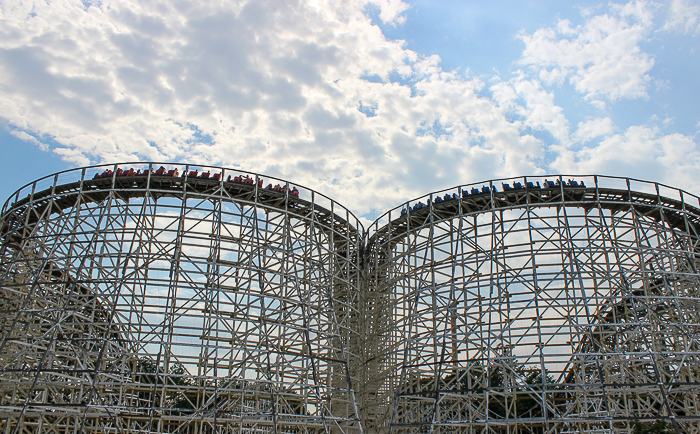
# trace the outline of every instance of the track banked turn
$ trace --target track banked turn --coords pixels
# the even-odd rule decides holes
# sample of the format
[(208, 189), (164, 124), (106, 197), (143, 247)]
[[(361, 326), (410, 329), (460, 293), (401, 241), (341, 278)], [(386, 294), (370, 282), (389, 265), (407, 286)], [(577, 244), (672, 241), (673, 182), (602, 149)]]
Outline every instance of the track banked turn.
[[(83, 179), (79, 181), (57, 185), (35, 192), (13, 202), (8, 201), (4, 206), (3, 215), (6, 222), (0, 237), (4, 237), (16, 227), (29, 227), (46, 216), (73, 208), (79, 199), (82, 203), (100, 203), (113, 194), (115, 198), (125, 201), (149, 195), (157, 200), (162, 197), (204, 199), (213, 197), (229, 201), (271, 209), (284, 210), (302, 219), (313, 220), (322, 227), (338, 229), (347, 228), (351, 230), (356, 228), (341, 216), (311, 200), (293, 196), (287, 192), (282, 192), (258, 187), (257, 182), (252, 185), (220, 179), (192, 177), (188, 177), (185, 170), (184, 176), (159, 175), (147, 172), (143, 174), (132, 176), (121, 176), (114, 174), (107, 178)], [(239, 171), (228, 173), (244, 173), (262, 180), (258, 175)], [(309, 190), (311, 195), (318, 194)], [(353, 235), (359, 235), (356, 229)]]
[[(398, 240), (410, 232), (433, 222), (491, 211), (530, 207), (546, 207), (577, 206), (585, 209), (600, 208), (615, 212), (633, 208), (640, 213), (660, 220), (664, 218), (669, 226), (696, 236), (700, 235), (700, 208), (690, 205), (685, 201), (668, 198), (659, 194), (643, 193), (631, 190), (599, 187), (571, 186), (562, 181), (553, 186), (525, 186), (504, 191), (493, 191), (470, 194), (465, 187), (458, 188), (458, 197), (437, 203), (433, 202), (423, 208), (400, 215), (404, 205), (387, 212), (385, 216), (390, 222), (376, 230), (368, 240), (368, 245)], [(7, 201), (3, 213), (8, 222), (4, 229), (13, 226), (13, 221), (23, 226), (30, 226), (47, 213), (51, 214), (72, 208), (80, 196), (83, 202), (99, 202), (105, 200), (113, 190), (117, 198), (127, 201), (132, 198), (140, 198), (148, 194), (154, 197), (177, 197), (204, 198), (217, 194), (228, 200), (257, 205), (268, 208), (285, 209), (301, 218), (313, 218), (323, 226), (352, 227), (345, 218), (308, 200), (283, 193), (237, 182), (183, 176), (178, 177), (145, 173), (137, 176), (114, 176), (98, 179), (89, 179), (53, 186), (37, 192), (33, 192), (14, 202)]]
[(659, 220), (664, 219), (670, 227), (695, 236), (700, 236), (700, 208), (690, 205), (685, 201), (668, 198), (658, 194), (644, 193), (631, 190), (600, 187), (572, 186), (561, 181), (551, 186), (527, 186), (501, 191), (493, 191), (493, 185), (488, 192), (471, 193), (464, 187), (459, 187), (457, 196), (437, 203), (431, 202), (423, 208), (408, 211), (406, 205), (395, 208), (376, 221), (385, 219), (390, 222), (378, 228), (368, 240), (368, 245), (398, 242), (409, 233), (431, 224), (461, 216), (477, 215), (486, 212), (531, 207), (554, 207), (571, 206), (586, 209), (600, 208), (614, 212), (628, 210), (632, 207), (640, 214)]

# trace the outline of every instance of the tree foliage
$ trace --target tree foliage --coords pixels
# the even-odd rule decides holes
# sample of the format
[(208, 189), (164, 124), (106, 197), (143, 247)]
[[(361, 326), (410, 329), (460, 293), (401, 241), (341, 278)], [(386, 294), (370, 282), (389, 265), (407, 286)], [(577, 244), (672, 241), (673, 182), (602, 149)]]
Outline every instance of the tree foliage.
[(662, 420), (658, 420), (653, 423), (643, 423), (639, 421), (634, 421), (633, 426), (633, 434), (672, 434), (673, 431), (670, 426), (666, 421)]

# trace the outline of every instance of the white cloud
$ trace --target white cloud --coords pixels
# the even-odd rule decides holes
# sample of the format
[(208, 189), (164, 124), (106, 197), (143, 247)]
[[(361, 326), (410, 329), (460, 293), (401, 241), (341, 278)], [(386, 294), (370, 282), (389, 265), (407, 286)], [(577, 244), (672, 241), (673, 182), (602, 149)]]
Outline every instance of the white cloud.
[[(284, 177), (320, 190), (363, 214), (371, 205), (379, 209), (433, 189), (494, 176), (542, 172), (543, 142), (523, 132), (523, 123), (509, 121), (502, 107), (478, 93), (483, 87), (481, 81), (442, 71), (439, 56), (424, 57), (404, 48), (403, 43), (388, 40), (363, 12), (366, 4), (362, 1), (340, 3), (320, 1), (314, 3), (214, 1), (206, 9), (189, 2), (105, 2), (86, 8), (80, 1), (60, 0), (54, 2), (14, 3), (5, 6), (0, 17), (0, 115), (18, 129), (48, 135), (57, 145), (55, 152), (74, 163), (133, 160), (187, 161), (226, 165)], [(382, 21), (399, 24), (405, 3), (394, 1), (378, 1)], [(373, 117), (359, 110), (369, 102)]]
[(612, 134), (614, 130), (614, 125), (610, 117), (603, 118), (597, 118), (583, 121), (578, 124), (577, 129), (573, 137), (577, 141), (581, 143), (585, 143), (595, 138)]
[[(66, 160), (78, 164), (132, 160), (178, 161), (229, 166), (280, 177), (308, 186), (340, 201), (358, 214), (386, 208), (429, 191), (496, 177), (543, 174), (555, 170), (574, 172), (614, 170), (618, 161), (629, 166), (628, 173), (670, 176), (681, 148), (692, 154), (697, 147), (689, 137), (663, 136), (643, 125), (618, 135), (610, 117), (581, 122), (571, 135), (569, 123), (553, 92), (541, 85), (567, 79), (593, 101), (644, 96), (652, 60), (637, 47), (649, 25), (649, 7), (642, 3), (614, 6), (612, 15), (589, 16), (585, 24), (575, 28), (563, 20), (557, 29), (542, 29), (527, 37), (523, 60), (541, 69), (542, 75), (535, 79), (522, 73), (487, 86), (480, 79), (442, 70), (438, 55), (426, 56), (407, 49), (402, 41), (389, 41), (364, 13), (367, 1), (337, 2), (321, 0), (308, 3), (213, 0), (205, 9), (191, 2), (102, 1), (98, 6), (85, 7), (81, 1), (59, 0), (48, 2), (5, 2), (0, 8), (0, 118), (7, 121), (17, 136), (32, 143), (38, 137)], [(396, 1), (377, 1), (383, 22), (399, 24), (406, 4)], [(691, 177), (695, 162), (691, 157), (678, 173)], [(649, 153), (636, 158), (634, 151), (646, 146)], [(614, 70), (617, 64), (627, 65), (628, 72)], [(649, 163), (650, 156), (658, 156), (658, 163)]]
[(560, 84), (567, 80), (581, 93), (589, 99), (595, 100), (603, 98), (613, 101), (623, 98), (638, 98), (647, 96), (647, 88), (651, 80), (648, 74), (654, 64), (654, 59), (642, 51), (639, 44), (652, 27), (652, 7), (644, 2), (631, 2), (625, 5), (611, 5), (611, 14), (587, 16), (584, 24), (575, 27), (567, 20), (560, 20), (555, 28), (542, 28), (530, 35), (521, 33), (520, 37), (526, 45), (521, 62), (537, 69), (542, 80), (549, 84)]
[(380, 8), (379, 18), (385, 23), (394, 25), (401, 24), (405, 22), (406, 17), (401, 15), (405, 10), (407, 10), (410, 6), (401, 0), (369, 0), (369, 3), (374, 4)]
[[(552, 167), (563, 173), (577, 173), (625, 176), (661, 182), (687, 190), (696, 192), (700, 190), (700, 149), (692, 138), (679, 134), (661, 135), (658, 130), (645, 126), (632, 126), (622, 133), (609, 136), (593, 146), (563, 153)], [(590, 124), (585, 123), (582, 127), (587, 128)], [(597, 119), (596, 123), (605, 123)]]
[(661, 30), (686, 34), (694, 34), (696, 35), (700, 33), (700, 6), (696, 5), (689, 5), (685, 0), (674, 0), (671, 4), (667, 20)]
[(38, 139), (24, 131), (15, 130), (11, 130), (10, 133), (12, 135), (23, 141), (37, 145), (40, 149), (44, 151), (48, 151), (49, 149), (47, 145), (40, 142)]
[(554, 94), (543, 89), (538, 81), (519, 78), (513, 81), (514, 90), (524, 99), (525, 105), (519, 111), (525, 118), (525, 125), (537, 130), (541, 130), (548, 131), (556, 140), (560, 144), (567, 145), (569, 141), (569, 133), (568, 122), (561, 107), (557, 106), (554, 101)]

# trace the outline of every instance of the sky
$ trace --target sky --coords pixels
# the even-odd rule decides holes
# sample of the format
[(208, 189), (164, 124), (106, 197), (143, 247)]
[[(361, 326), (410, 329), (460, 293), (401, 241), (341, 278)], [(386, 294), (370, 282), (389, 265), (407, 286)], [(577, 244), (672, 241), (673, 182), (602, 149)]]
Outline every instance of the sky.
[(137, 161), (183, 162), (231, 167), (286, 179), (329, 195), (366, 221), (409, 199), (460, 184), (514, 176), (598, 174), (631, 177), (660, 182), (700, 194), (700, 80), (700, 1), (694, 0), (609, 2), (425, 0), (265, 1), (0, 0), (0, 160), (2, 201), (25, 183), (53, 172), (91, 164)]

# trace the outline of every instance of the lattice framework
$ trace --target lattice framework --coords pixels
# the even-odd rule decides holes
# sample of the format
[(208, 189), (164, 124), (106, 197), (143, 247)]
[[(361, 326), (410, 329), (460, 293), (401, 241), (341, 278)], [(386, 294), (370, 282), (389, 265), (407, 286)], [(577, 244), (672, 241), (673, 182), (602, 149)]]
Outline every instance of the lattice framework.
[[(435, 193), (388, 212), (376, 225), (367, 245), (386, 267), (377, 267), (372, 275), (374, 290), (383, 303), (378, 312), (389, 312), (392, 323), (387, 332), (374, 339), (386, 350), (376, 354), (385, 374), (375, 382), (372, 396), (380, 410), (371, 414), (379, 428), (393, 433), (414, 432), (532, 433), (537, 432), (626, 432), (638, 421), (666, 420), (675, 432), (698, 432), (698, 374), (699, 277), (698, 272), (698, 199), (677, 192), (675, 201), (661, 196), (658, 186), (645, 185), (646, 191), (634, 192), (628, 180), (594, 178), (581, 185), (569, 184), (562, 177), (559, 182), (495, 192), (493, 181), (484, 192), (471, 193), (471, 186)], [(519, 181), (525, 187), (529, 179), (504, 180), (507, 184)], [(406, 212), (420, 202), (429, 206)]]
[[(518, 433), (628, 432), (636, 422), (667, 421), (674, 432), (700, 432), (699, 302), (698, 241), (700, 202), (696, 196), (660, 185), (621, 178), (578, 177), (580, 183), (542, 183), (523, 178), (458, 187), (423, 197), (387, 212), (366, 233), (351, 212), (319, 193), (302, 188), (296, 197), (285, 180), (278, 191), (264, 189), (259, 176), (229, 169), (183, 166), (175, 176), (152, 171), (157, 165), (141, 164), (142, 174), (92, 178), (105, 167), (78, 169), (46, 177), (18, 191), (4, 207), (1, 223), (0, 427), (5, 433), (34, 432), (413, 432)], [(195, 169), (219, 174), (215, 179), (192, 175)]]
[[(91, 178), (103, 169), (83, 170), (78, 182), (63, 183), (57, 178), (51, 187), (20, 199), (3, 216), (2, 287), (4, 309), (1, 345), (3, 430), (7, 432), (213, 432), (232, 431), (355, 432), (360, 430), (349, 367), (356, 357), (345, 347), (357, 337), (358, 258), (350, 256), (360, 248), (361, 226), (344, 208), (304, 188), (299, 195), (262, 189), (260, 185), (224, 181), (230, 172), (220, 169), (220, 180), (156, 175), (146, 165), (143, 176)], [(195, 168), (185, 167), (187, 175)]]

